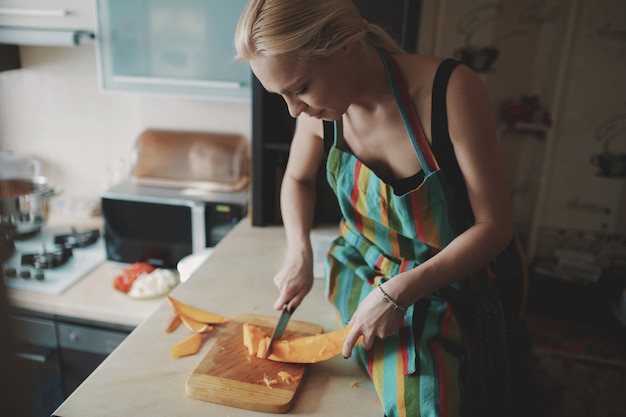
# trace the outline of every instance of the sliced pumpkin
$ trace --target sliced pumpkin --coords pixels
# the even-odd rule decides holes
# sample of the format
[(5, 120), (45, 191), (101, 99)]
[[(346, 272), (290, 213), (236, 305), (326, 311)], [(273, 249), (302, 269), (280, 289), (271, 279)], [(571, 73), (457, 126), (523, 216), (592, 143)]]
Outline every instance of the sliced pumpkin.
[[(292, 338), (285, 338), (274, 341), (272, 345), (272, 351), (268, 359), (279, 362), (302, 363), (315, 363), (327, 360), (341, 353), (344, 341), (349, 332), (350, 328), (346, 327), (332, 332)], [(261, 329), (252, 330), (255, 326), (249, 325), (244, 327), (244, 343), (250, 352), (256, 351), (257, 358), (263, 358), (270, 341), (270, 337), (265, 336), (258, 342), (258, 346), (253, 345), (258, 339), (258, 335), (252, 333), (257, 331), (263, 333)], [(362, 337), (356, 342), (361, 343)], [(247, 340), (250, 344), (246, 344)]]
[(190, 336), (172, 347), (171, 352), (172, 357), (178, 358), (195, 354), (199, 351), (202, 345), (203, 338), (201, 333), (195, 333)]
[(248, 323), (243, 323), (243, 340), (244, 344), (248, 349), (248, 354), (252, 356), (256, 356), (258, 348), (260, 341), (268, 335), (264, 331), (257, 327)]
[(175, 314), (168, 324), (165, 330), (166, 333), (170, 333), (177, 329), (180, 325), (182, 323), (181, 316), (177, 314)]
[(190, 318), (198, 322), (210, 324), (223, 324), (229, 322), (228, 318), (212, 313), (206, 311), (187, 304), (173, 298), (169, 294), (166, 297), (171, 306), (178, 315)]
[(210, 331), (214, 327), (206, 323), (195, 320), (190, 317), (182, 315), (183, 316), (179, 316), (183, 324), (190, 330), (194, 332), (200, 333)]

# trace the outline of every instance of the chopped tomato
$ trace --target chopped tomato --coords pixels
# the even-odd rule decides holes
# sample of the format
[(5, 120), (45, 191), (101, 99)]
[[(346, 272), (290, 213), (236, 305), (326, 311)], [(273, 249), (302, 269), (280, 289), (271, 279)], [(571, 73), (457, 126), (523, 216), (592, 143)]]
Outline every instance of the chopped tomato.
[(138, 277), (144, 273), (152, 273), (155, 269), (153, 266), (145, 262), (138, 262), (130, 265), (122, 271), (122, 273), (114, 278), (113, 285), (116, 289), (125, 293), (129, 292), (133, 284)]

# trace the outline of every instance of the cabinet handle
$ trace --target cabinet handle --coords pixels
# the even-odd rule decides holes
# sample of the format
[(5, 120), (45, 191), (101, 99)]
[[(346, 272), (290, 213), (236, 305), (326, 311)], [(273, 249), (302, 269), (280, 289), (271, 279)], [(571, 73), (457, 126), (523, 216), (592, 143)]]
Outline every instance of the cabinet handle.
[(237, 89), (242, 87), (242, 83), (233, 81), (213, 81), (209, 80), (205, 81), (199, 80), (191, 80), (149, 77), (129, 76), (114, 76), (113, 78), (114, 82), (127, 83), (144, 84), (176, 86), (193, 87), (219, 88), (232, 89)]
[(69, 15), (69, 11), (61, 9), (35, 9), (13, 8), (0, 8), (0, 15), (15, 16), (47, 17), (61, 17)]
[(27, 360), (33, 362), (42, 363), (42, 364), (47, 362), (50, 355), (50, 352), (44, 354), (25, 352), (18, 352), (16, 355), (22, 359)]
[(6, 27), (0, 26), (0, 43), (23, 45), (58, 46), (76, 46), (83, 42), (92, 42), (95, 36), (93, 32), (84, 31), (64, 30), (29, 29)]

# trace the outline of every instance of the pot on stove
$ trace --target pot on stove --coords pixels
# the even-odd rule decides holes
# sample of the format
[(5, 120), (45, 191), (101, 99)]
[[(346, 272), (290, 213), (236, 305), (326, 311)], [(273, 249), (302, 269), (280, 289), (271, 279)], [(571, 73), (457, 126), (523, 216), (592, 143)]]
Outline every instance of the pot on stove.
[(0, 179), (0, 225), (8, 224), (14, 226), (17, 240), (23, 236), (38, 232), (45, 223), (48, 217), (50, 198), (58, 194), (58, 192), (48, 184), (46, 178), (42, 176), (38, 176), (28, 179), (20, 178)]

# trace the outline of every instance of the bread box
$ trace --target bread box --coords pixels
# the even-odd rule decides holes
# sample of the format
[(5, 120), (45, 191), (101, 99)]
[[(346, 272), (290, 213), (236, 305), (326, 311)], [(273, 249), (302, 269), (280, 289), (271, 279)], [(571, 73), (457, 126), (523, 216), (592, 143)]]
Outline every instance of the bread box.
[(193, 188), (211, 191), (237, 191), (242, 189), (248, 184), (250, 159), (249, 142), (241, 135), (233, 134), (149, 129), (143, 132), (136, 141), (132, 157), (131, 177), (134, 183), (141, 185), (180, 188)]

